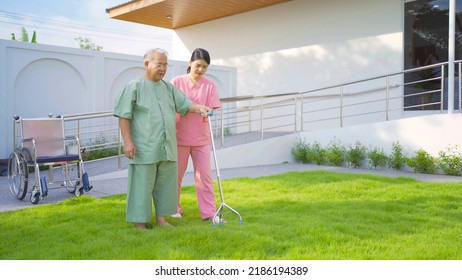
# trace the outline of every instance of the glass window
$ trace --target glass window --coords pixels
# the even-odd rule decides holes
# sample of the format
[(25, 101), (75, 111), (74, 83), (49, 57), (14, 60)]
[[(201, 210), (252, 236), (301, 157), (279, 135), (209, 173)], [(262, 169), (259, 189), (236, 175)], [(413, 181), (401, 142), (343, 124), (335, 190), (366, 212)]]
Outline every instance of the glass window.
[[(404, 2), (404, 20), (405, 24), (404, 29), (404, 65), (405, 69), (410, 69), (423, 66), (448, 61), (449, 0), (418, 0)], [(405, 83), (411, 83), (420, 80), (427, 80), (426, 82), (418, 83), (406, 86), (405, 95), (410, 95), (404, 99), (404, 105), (411, 110), (440, 110), (441, 92), (441, 78), (441, 68), (435, 68), (426, 70), (419, 73), (407, 74), (405, 77)], [(462, 12), (462, 0), (457, 0), (456, 5), (456, 50), (455, 52), (456, 60), (462, 59), (462, 28), (461, 24)], [(419, 104), (431, 104), (427, 106), (419, 106)], [(447, 69), (444, 74), (447, 78)], [(421, 93), (425, 92), (425, 94), (419, 95), (419, 91)]]

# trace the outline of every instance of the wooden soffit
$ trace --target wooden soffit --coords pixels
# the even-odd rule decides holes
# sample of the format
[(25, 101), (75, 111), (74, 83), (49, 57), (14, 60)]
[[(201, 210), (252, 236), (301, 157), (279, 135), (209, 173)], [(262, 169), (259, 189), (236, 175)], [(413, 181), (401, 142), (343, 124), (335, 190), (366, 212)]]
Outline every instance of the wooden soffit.
[(281, 3), (287, 2), (292, 0), (196, 0), (134, 0), (105, 10), (111, 18), (165, 28), (170, 29), (176, 29), (225, 17), (259, 9)]

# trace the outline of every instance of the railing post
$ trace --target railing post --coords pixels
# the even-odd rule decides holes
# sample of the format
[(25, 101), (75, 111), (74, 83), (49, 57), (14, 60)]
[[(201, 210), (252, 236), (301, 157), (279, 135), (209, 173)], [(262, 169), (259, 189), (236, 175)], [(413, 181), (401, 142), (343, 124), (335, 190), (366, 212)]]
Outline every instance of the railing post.
[(297, 102), (298, 96), (295, 96), (294, 99), (294, 132), (297, 132), (297, 112), (298, 114), (297, 109)]
[[(444, 67), (445, 66), (441, 65), (441, 72), (440, 81), (441, 85), (440, 96), (440, 113), (442, 114), (444, 110), (444, 78), (445, 76)], [(452, 110), (452, 109), (449, 108), (449, 101), (448, 103), (448, 112)], [(448, 88), (448, 99), (449, 97), (449, 86)]]
[(461, 98), (462, 90), (462, 72), (461, 74), (462, 68), (462, 62), (459, 62), (458, 65), (458, 97), (459, 103), (458, 101), (459, 112), (462, 112), (462, 96)]
[(301, 106), (300, 105), (301, 109), (301, 130), (303, 133), (304, 129), (304, 99), (302, 94), (300, 94)]
[(340, 115), (339, 117), (340, 121), (340, 127), (343, 127), (343, 85), (341, 85), (340, 88), (340, 107), (339, 105), (340, 111), (339, 110)]
[(81, 132), (80, 119), (78, 119), (77, 122), (77, 136), (80, 142), (81, 136)]
[(17, 134), (17, 130), (16, 126), (17, 120), (15, 119), (13, 123), (13, 128), (14, 132), (13, 130), (14, 142), (13, 140), (14, 145), (13, 149), (16, 149), (18, 147)]
[(386, 76), (386, 121), (389, 121), (389, 108), (390, 110), (389, 101), (389, 76)]
[(120, 127), (118, 127), (118, 139), (117, 137), (118, 143), (118, 169), (120, 170), (122, 169), (121, 165), (122, 151), (122, 143), (121, 138), (122, 140), (121, 134)]
[[(251, 132), (252, 131), (251, 126), (252, 128), (252, 119), (251, 114), (252, 116), (251, 108), (252, 108), (251, 104), (252, 100), (249, 100), (248, 103), (248, 107), (247, 112), (248, 110), (248, 115), (249, 131), (247, 132)], [(236, 107), (237, 109), (237, 106)]]
[(225, 130), (224, 125), (224, 110), (225, 109), (221, 108), (221, 148), (224, 148), (224, 128)]
[(264, 99), (260, 98), (260, 121), (261, 135), (261, 139), (259, 140), (263, 140), (264, 137), (263, 132), (264, 134), (263, 130), (264, 132), (263, 125), (263, 100)]

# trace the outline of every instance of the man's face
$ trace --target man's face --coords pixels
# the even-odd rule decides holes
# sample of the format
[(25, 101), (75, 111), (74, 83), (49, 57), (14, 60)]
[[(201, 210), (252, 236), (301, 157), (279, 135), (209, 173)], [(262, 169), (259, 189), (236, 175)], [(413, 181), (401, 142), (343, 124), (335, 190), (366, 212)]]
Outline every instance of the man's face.
[(145, 61), (146, 75), (145, 73), (146, 79), (157, 82), (161, 80), (162, 80), (166, 73), (168, 66), (167, 60), (167, 56), (165, 54), (159, 53), (155, 53), (153, 59), (149, 61)]

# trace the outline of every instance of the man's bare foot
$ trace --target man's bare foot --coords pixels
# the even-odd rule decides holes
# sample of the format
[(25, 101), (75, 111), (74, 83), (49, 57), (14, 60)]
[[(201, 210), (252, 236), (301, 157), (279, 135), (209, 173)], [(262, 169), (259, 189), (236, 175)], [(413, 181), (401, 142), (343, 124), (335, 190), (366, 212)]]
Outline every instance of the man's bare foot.
[(164, 216), (156, 216), (156, 221), (157, 225), (167, 227), (172, 227), (172, 225), (167, 222)]
[(140, 230), (148, 230), (148, 229), (145, 223), (135, 223), (135, 228), (139, 229)]

